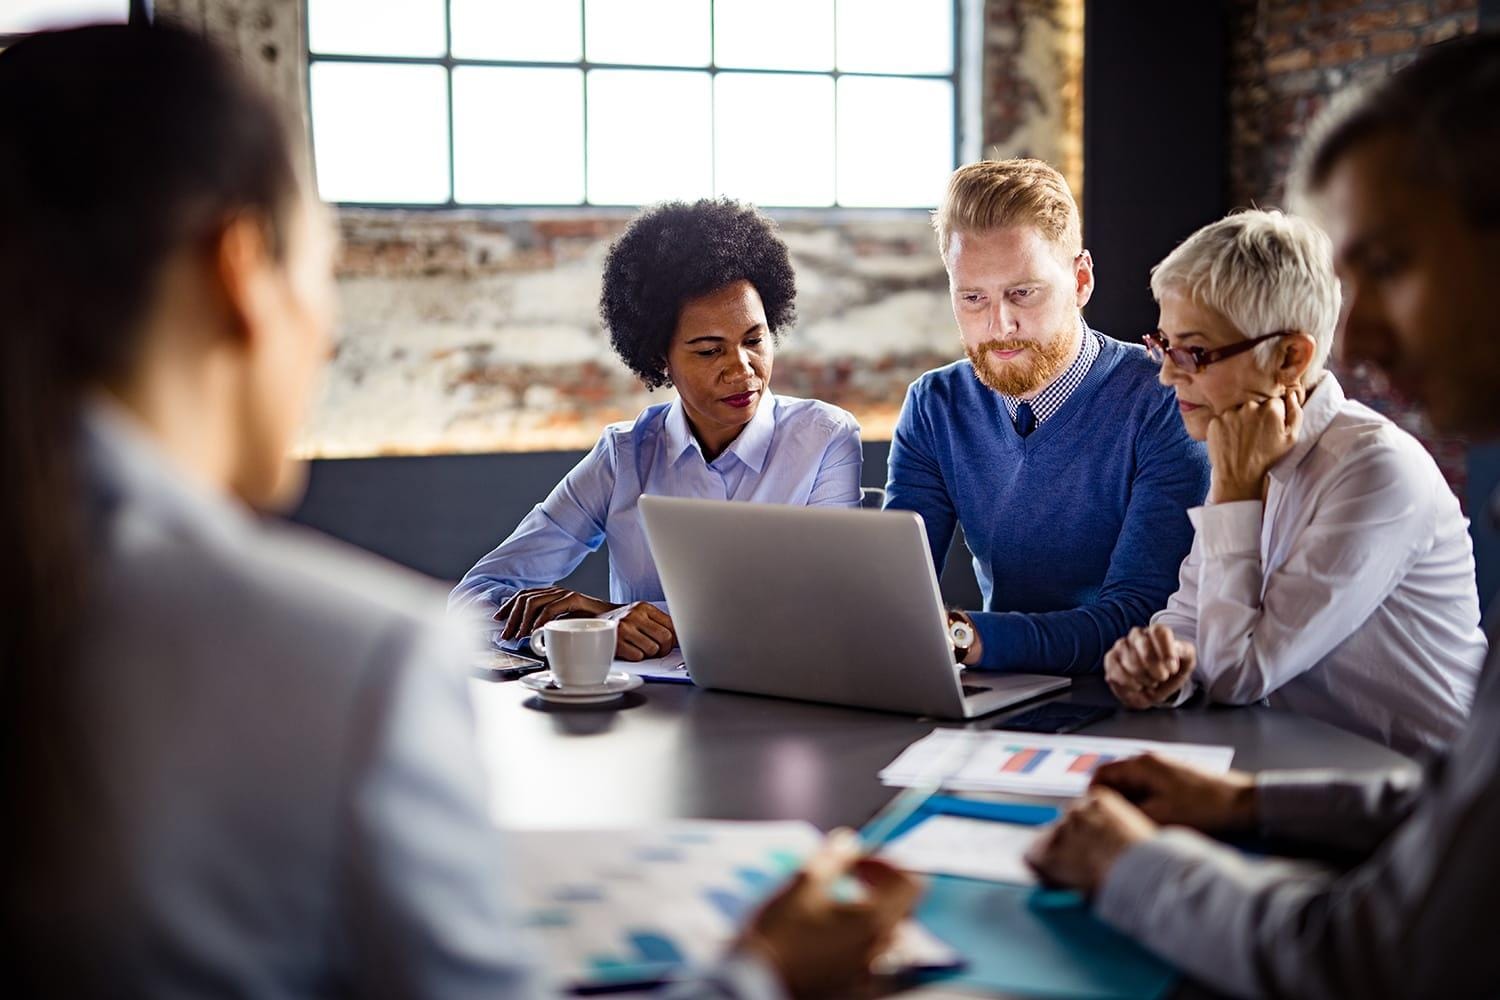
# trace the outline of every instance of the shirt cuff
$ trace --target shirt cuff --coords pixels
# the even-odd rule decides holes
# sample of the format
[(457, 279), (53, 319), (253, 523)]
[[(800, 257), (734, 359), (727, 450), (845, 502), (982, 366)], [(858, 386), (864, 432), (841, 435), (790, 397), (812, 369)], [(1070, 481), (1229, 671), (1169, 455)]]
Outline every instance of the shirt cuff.
[(981, 641), (982, 651), (980, 662), (971, 666), (986, 670), (1008, 670), (1017, 668), (1015, 649), (1022, 648), (1013, 619), (1020, 617), (1016, 612), (968, 612), (967, 613)]
[(1198, 679), (1194, 675), (1177, 692), (1167, 699), (1152, 707), (1162, 709), (1174, 709), (1182, 706), (1192, 699), (1199, 687)]
[(1251, 500), (1201, 506), (1189, 509), (1188, 514), (1196, 530), (1204, 558), (1230, 555), (1258, 553), (1264, 508), (1261, 501)]
[(1262, 836), (1316, 837), (1330, 819), (1330, 780), (1340, 776), (1335, 772), (1320, 770), (1294, 770), (1296, 771), (1263, 772), (1255, 776), (1257, 826)]
[(1148, 839), (1137, 843), (1116, 859), (1094, 899), (1094, 909), (1099, 918), (1118, 930), (1139, 940), (1144, 938), (1149, 930), (1162, 922), (1159, 908), (1174, 905), (1173, 892), (1182, 884), (1180, 871), (1224, 849), (1199, 834), (1185, 829), (1166, 828)]

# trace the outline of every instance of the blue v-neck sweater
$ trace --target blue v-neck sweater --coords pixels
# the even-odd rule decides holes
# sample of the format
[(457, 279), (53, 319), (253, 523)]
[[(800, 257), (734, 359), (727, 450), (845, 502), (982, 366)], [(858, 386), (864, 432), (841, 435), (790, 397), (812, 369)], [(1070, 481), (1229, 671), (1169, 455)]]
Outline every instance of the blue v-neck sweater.
[(1097, 669), (1113, 642), (1165, 605), (1194, 534), (1186, 510), (1203, 502), (1210, 480), (1205, 447), (1187, 437), (1171, 390), (1158, 384), (1158, 368), (1142, 349), (1101, 336), (1102, 349), (1084, 379), (1059, 410), (1024, 439), (1015, 431), (1000, 395), (979, 382), (967, 360), (925, 373), (910, 387), (890, 448), (887, 507), (913, 510), (922, 516), (940, 574), (957, 524), (962, 524), (984, 600), (984, 611), (973, 616), (982, 639), (984, 668), (1050, 673), (1079, 673)]

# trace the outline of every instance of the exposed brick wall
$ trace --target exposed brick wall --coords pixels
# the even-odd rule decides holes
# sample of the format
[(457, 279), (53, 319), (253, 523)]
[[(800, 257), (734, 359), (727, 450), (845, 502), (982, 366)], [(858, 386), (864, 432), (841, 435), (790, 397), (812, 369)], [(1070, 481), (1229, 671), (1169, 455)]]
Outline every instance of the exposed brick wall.
[[(606, 423), (629, 418), (665, 394), (648, 394), (612, 353), (596, 312), (604, 250), (631, 217), (627, 210), (596, 214), (463, 212), (445, 213), (352, 209), (339, 213), (344, 249), (339, 275), (343, 312), (334, 365), (302, 445), (304, 454), (327, 456), (588, 448)], [(797, 272), (799, 323), (780, 345), (775, 365), (774, 388), (783, 394), (832, 400), (857, 415), (867, 440), (888, 439), (906, 388), (914, 375), (959, 356), (944, 274), (930, 230), (920, 216), (825, 217), (788, 212), (779, 220)]]
[[(1272, 207), (1284, 204), (1286, 174), (1305, 129), (1333, 92), (1350, 83), (1381, 79), (1410, 62), (1425, 46), (1477, 30), (1480, 0), (1233, 0), (1231, 33), (1229, 194), (1232, 205)], [(1459, 497), (1465, 496), (1466, 448), (1464, 442), (1435, 436), (1418, 411), (1398, 404), (1385, 389), (1383, 379), (1365, 366), (1343, 365), (1336, 354), (1331, 364), (1350, 396), (1373, 406), (1419, 437), (1433, 454)]]
[(1279, 205), (1283, 199), (1285, 174), (1303, 130), (1332, 93), (1349, 82), (1382, 78), (1412, 60), (1422, 47), (1477, 30), (1480, 0), (1233, 0), (1230, 84), (1230, 197), (1233, 205)]

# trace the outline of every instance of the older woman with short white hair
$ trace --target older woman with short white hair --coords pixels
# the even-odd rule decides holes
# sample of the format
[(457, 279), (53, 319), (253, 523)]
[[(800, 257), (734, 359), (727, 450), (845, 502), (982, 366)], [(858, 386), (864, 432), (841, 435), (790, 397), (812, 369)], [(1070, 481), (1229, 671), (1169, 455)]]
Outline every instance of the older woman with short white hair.
[(1405, 751), (1443, 747), (1461, 731), (1485, 653), (1468, 522), (1430, 455), (1414, 438), (1371, 409), (1346, 398), (1337, 378), (1325, 369), (1341, 305), (1328, 238), (1310, 222), (1275, 211), (1244, 211), (1198, 230), (1152, 271), (1152, 289), (1160, 307), (1160, 326), (1145, 342), (1162, 363), (1161, 381), (1175, 389), (1188, 434), (1208, 444), (1213, 479), (1207, 504), (1188, 511), (1197, 534), (1167, 608), (1117, 642), (1105, 658), (1106, 677), (1118, 698), (1131, 708), (1181, 703), (1197, 688), (1215, 701), (1239, 705), (1263, 701), (1339, 725)]

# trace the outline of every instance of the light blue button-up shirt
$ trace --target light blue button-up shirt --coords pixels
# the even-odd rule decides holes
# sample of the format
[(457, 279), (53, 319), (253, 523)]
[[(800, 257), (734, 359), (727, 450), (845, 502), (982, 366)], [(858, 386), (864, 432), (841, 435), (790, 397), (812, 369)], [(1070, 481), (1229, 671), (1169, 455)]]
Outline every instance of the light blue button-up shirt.
[(619, 603), (646, 601), (663, 606), (665, 598), (643, 528), (638, 502), (642, 494), (812, 506), (857, 506), (860, 500), (861, 448), (858, 425), (851, 414), (829, 403), (765, 394), (754, 417), (732, 444), (712, 462), (707, 462), (678, 401), (650, 406), (632, 422), (610, 425), (590, 453), (527, 516), (505, 541), (478, 562), (450, 594), (449, 610), (491, 611), (521, 589), (550, 585), (570, 574), (588, 554), (607, 542), (610, 562), (610, 600)]

